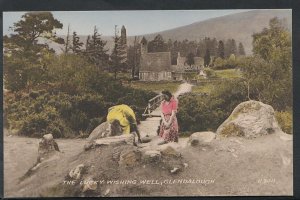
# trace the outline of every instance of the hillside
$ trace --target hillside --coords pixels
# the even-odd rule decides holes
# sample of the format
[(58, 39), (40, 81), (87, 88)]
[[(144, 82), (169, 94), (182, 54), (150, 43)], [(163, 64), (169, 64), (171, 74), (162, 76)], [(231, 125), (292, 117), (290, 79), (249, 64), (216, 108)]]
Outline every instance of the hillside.
[(260, 32), (263, 28), (268, 27), (269, 20), (274, 17), (282, 18), (286, 18), (289, 30), (292, 30), (292, 12), (287, 10), (256, 10), (242, 13), (234, 14), (216, 18), (211, 19), (195, 23), (185, 26), (161, 32), (145, 35), (146, 39), (153, 39), (157, 34), (161, 34), (166, 41), (169, 38), (173, 40), (183, 40), (187, 38), (189, 40), (195, 40), (207, 37), (220, 39), (224, 39), (233, 38), (237, 41), (243, 43), (247, 54), (251, 53), (252, 49), (252, 33)]
[[(173, 41), (178, 40), (182, 40), (186, 39), (191, 40), (198, 40), (207, 37), (221, 39), (225, 40), (229, 38), (234, 38), (238, 42), (242, 42), (244, 46), (245, 50), (247, 54), (251, 54), (252, 50), (252, 33), (260, 32), (263, 28), (268, 27), (269, 20), (274, 17), (285, 18), (287, 23), (288, 29), (292, 31), (292, 14), (291, 10), (281, 10), (257, 10), (224, 16), (203, 21), (201, 21), (188, 25), (160, 32), (137, 36), (141, 39), (144, 35), (148, 40), (152, 40), (157, 34), (161, 34), (165, 40), (172, 39)], [(102, 36), (102, 39), (106, 40), (107, 44), (106, 47), (111, 50), (113, 46), (113, 36)], [(50, 44), (50, 47), (54, 48), (57, 52), (61, 52), (61, 47), (55, 44)], [(132, 45), (134, 40), (134, 36), (127, 37), (128, 45)], [(80, 35), (80, 40), (84, 43), (86, 42), (87, 36)]]

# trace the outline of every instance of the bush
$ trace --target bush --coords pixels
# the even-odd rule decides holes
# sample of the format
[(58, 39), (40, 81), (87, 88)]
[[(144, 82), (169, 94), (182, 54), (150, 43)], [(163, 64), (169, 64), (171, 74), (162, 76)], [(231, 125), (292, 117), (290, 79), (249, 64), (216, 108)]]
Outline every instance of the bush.
[(87, 136), (88, 135), (98, 126), (102, 123), (104, 122), (104, 118), (102, 117), (100, 118), (94, 118), (89, 121), (89, 124), (85, 132), (86, 132)]
[(206, 74), (208, 78), (215, 78), (216, 76), (216, 74), (214, 70), (209, 68), (205, 68), (204, 71)]
[(44, 134), (51, 133), (56, 137), (65, 137), (76, 136), (89, 132), (98, 125), (97, 123), (105, 119), (109, 107), (119, 104), (126, 104), (132, 107), (136, 113), (137, 119), (141, 119), (142, 113), (147, 105), (149, 99), (154, 97), (156, 93), (123, 86), (121, 80), (115, 80), (111, 75), (91, 66), (82, 57), (75, 55), (60, 55), (52, 58), (47, 65), (47, 80), (39, 84), (32, 84), (30, 87), (31, 92), (27, 94), (29, 88), (25, 88), (13, 94), (6, 95), (5, 100), (5, 126), (9, 125), (11, 129), (17, 129), (23, 135), (36, 137), (40, 137)]
[(276, 111), (275, 114), (277, 120), (279, 124), (279, 125), (284, 132), (288, 134), (293, 134), (293, 120), (292, 111), (282, 111), (280, 112)]
[(200, 96), (192, 94), (186, 94), (179, 98), (179, 102), (178, 121), (180, 128), (180, 132), (184, 132), (207, 131), (215, 131), (226, 119), (231, 113), (236, 106), (240, 103), (246, 100), (246, 88), (241, 82), (237, 80), (238, 81), (225, 81), (216, 88), (210, 95), (206, 96)]
[(232, 69), (238, 67), (239, 63), (234, 54), (231, 54), (229, 58), (225, 59), (219, 58), (215, 59), (214, 63), (213, 64), (213, 69), (218, 70), (228, 69)]

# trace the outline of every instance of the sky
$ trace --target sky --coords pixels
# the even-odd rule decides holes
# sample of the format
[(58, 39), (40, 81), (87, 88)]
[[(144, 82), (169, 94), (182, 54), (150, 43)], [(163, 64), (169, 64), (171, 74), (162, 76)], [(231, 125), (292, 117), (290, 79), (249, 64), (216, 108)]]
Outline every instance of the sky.
[[(178, 27), (213, 18), (231, 14), (249, 11), (250, 10), (146, 10), (142, 11), (138, 11), (52, 11), (53, 16), (63, 24), (63, 29), (55, 31), (59, 35), (66, 35), (68, 25), (70, 25), (71, 32), (76, 31), (78, 35), (91, 35), (95, 25), (97, 28), (99, 33), (105, 36), (110, 36), (114, 35), (114, 28), (116, 24), (119, 31), (123, 24), (126, 28), (128, 36), (140, 35), (158, 32)], [(21, 16), (26, 12), (3, 12), (3, 36), (12, 33), (9, 29), (13, 24), (21, 19)]]

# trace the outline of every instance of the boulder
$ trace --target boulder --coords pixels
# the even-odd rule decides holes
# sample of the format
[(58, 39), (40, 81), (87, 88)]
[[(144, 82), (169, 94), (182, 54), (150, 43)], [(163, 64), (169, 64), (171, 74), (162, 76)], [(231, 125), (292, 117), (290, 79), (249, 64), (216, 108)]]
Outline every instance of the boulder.
[(111, 131), (110, 130), (110, 124), (107, 122), (103, 122), (103, 123), (96, 127), (91, 133), (87, 139), (90, 141), (110, 136)]
[(154, 150), (147, 150), (149, 151), (145, 151), (143, 157), (144, 160), (147, 161), (154, 162), (152, 161), (157, 161), (161, 158), (161, 154), (160, 151)]
[(84, 145), (84, 150), (87, 151), (95, 147), (95, 143), (93, 142), (89, 142)]
[(216, 138), (216, 134), (212, 132), (208, 132), (210, 131), (206, 132), (198, 132), (194, 133), (189, 137), (188, 144), (193, 146), (200, 145), (206, 145), (212, 141)]
[(69, 173), (69, 177), (76, 180), (79, 180), (82, 174), (82, 170), (84, 169), (84, 165), (82, 164), (79, 165), (72, 169)]
[(136, 149), (131, 149), (127, 150), (123, 151), (125, 152), (121, 152), (120, 156), (119, 165), (122, 166), (131, 167), (136, 166), (141, 159), (141, 152)]
[(180, 157), (182, 155), (171, 146), (169, 145), (162, 145), (162, 147), (160, 149), (161, 154), (164, 156), (176, 157)]
[(259, 136), (273, 133), (277, 132), (278, 133), (282, 132), (282, 131), (277, 122), (275, 116), (274, 110), (271, 106), (258, 101), (247, 101), (240, 104), (234, 109), (232, 113), (219, 127), (216, 132), (218, 137), (237, 136), (241, 136), (247, 138), (254, 138)]
[(130, 144), (132, 145), (134, 141), (135, 136), (132, 134), (122, 134), (124, 135), (116, 136), (107, 137), (95, 140), (95, 144), (96, 146), (99, 145), (113, 145), (126, 144)]
[(152, 140), (151, 139), (148, 135), (142, 138), (141, 139), (142, 143), (148, 143)]
[(38, 155), (37, 162), (40, 162), (46, 159), (48, 159), (52, 156), (56, 154), (56, 153), (60, 151), (58, 145), (54, 139), (53, 138), (52, 134), (47, 134), (43, 136), (39, 143), (38, 151)]

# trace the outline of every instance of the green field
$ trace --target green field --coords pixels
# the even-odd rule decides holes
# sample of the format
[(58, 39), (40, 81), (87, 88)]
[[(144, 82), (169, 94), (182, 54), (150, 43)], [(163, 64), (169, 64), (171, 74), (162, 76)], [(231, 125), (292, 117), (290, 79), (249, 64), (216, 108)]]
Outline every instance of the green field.
[(222, 84), (222, 80), (226, 79), (230, 79), (241, 78), (241, 72), (235, 69), (227, 69), (225, 70), (214, 70), (215, 74), (216, 72), (217, 78), (215, 78), (220, 80), (221, 81), (214, 80), (216, 79), (210, 81), (209, 83), (210, 79), (206, 79), (206, 81), (201, 82), (197, 85), (192, 87), (192, 92), (195, 93), (199, 94), (200, 93), (209, 93), (214, 90), (215, 87), (218, 87), (218, 85)]
[(196, 85), (192, 87), (192, 92), (197, 94), (202, 93), (207, 93), (209, 94), (217, 85), (218, 84), (220, 83), (218, 82), (211, 82), (207, 83), (204, 83), (200, 85)]
[(178, 86), (182, 83), (180, 82), (150, 82), (134, 81), (136, 82), (131, 82), (131, 84), (130, 86), (137, 89), (141, 89), (151, 91), (158, 92), (158, 93), (164, 90), (168, 90), (172, 93), (174, 93), (178, 88)]
[(215, 70), (215, 74), (216, 72), (217, 77), (221, 78), (230, 79), (237, 78), (241, 78), (241, 76), (242, 76), (240, 71), (235, 69), (227, 69), (225, 70)]

